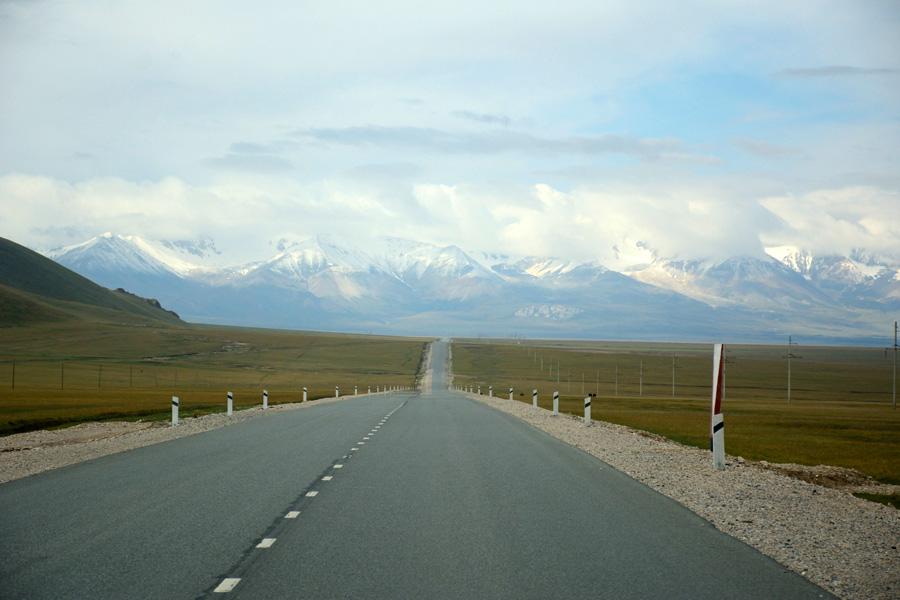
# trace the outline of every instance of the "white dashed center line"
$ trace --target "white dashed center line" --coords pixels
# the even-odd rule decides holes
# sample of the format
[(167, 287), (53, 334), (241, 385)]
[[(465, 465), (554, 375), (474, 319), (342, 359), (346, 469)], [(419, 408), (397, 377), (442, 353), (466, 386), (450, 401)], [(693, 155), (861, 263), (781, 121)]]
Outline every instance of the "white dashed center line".
[(338, 469), (339, 469), (343, 467), (343, 464), (335, 464), (333, 468)]
[(255, 547), (258, 548), (269, 548), (273, 545), (276, 540), (276, 538), (265, 538)]
[(318, 491), (310, 491), (305, 495), (308, 497), (315, 497), (318, 493)]
[(216, 593), (224, 593), (232, 591), (240, 581), (240, 578), (225, 578), (213, 591)]
[(357, 447), (353, 447), (355, 448), (351, 448), (351, 451), (357, 451), (360, 449)]
[(300, 512), (298, 511), (291, 511), (286, 514), (284, 518), (289, 519), (295, 519), (299, 516)]
[(332, 480), (332, 476), (324, 476), (323, 478), (322, 476), (322, 481), (330, 481)]

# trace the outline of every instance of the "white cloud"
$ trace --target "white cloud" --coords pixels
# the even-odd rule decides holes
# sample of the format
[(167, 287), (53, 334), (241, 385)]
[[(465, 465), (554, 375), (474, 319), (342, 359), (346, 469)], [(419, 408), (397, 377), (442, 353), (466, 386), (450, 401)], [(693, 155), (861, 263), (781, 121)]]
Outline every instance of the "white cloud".
[(848, 255), (853, 249), (862, 249), (885, 256), (900, 262), (900, 193), (871, 187), (853, 187), (841, 189), (822, 190), (800, 195), (774, 197), (763, 199), (760, 203), (782, 220), (782, 227), (763, 236), (764, 243), (768, 246), (793, 245), (819, 253)]
[(614, 246), (624, 250), (642, 241), (665, 257), (720, 258), (737, 255), (762, 255), (764, 246), (795, 245), (821, 253), (844, 253), (858, 247), (900, 259), (900, 194), (876, 188), (849, 188), (821, 191), (798, 196), (771, 196), (761, 201), (734, 198), (726, 188), (668, 185), (663, 188), (621, 184), (578, 188), (568, 193), (545, 184), (530, 186), (487, 186), (424, 184), (389, 185), (382, 187), (364, 182), (330, 181), (304, 185), (288, 179), (233, 179), (206, 186), (194, 186), (174, 178), (140, 184), (110, 177), (71, 184), (44, 177), (11, 175), (0, 177), (0, 202), (6, 208), (0, 218), (3, 236), (42, 249), (78, 242), (105, 231), (171, 240), (210, 237), (237, 262), (262, 259), (271, 250), (267, 243), (280, 237), (301, 238), (328, 232), (352, 238), (391, 235), (486, 252), (518, 256), (539, 255), (581, 260), (598, 260), (612, 267), (617, 267)]

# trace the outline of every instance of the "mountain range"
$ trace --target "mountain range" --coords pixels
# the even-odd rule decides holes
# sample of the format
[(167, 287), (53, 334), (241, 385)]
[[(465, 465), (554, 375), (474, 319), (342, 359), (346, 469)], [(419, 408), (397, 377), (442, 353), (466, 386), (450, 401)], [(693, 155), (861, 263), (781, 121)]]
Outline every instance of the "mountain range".
[(858, 251), (849, 256), (818, 256), (798, 248), (770, 248), (765, 256), (707, 260), (683, 260), (658, 256), (647, 246), (639, 243), (634, 262), (616, 271), (596, 262), (581, 262), (549, 257), (491, 256), (399, 238), (380, 238), (362, 247), (338, 236), (320, 235), (299, 243), (276, 242), (277, 252), (265, 261), (230, 266), (222, 264), (222, 254), (212, 240), (158, 241), (107, 233), (78, 244), (49, 251), (46, 256), (99, 284), (157, 298), (187, 320), (231, 325), (373, 333), (471, 336), (677, 340), (688, 341), (774, 341), (793, 333), (824, 342), (849, 341), (882, 344), (900, 307), (900, 264)]

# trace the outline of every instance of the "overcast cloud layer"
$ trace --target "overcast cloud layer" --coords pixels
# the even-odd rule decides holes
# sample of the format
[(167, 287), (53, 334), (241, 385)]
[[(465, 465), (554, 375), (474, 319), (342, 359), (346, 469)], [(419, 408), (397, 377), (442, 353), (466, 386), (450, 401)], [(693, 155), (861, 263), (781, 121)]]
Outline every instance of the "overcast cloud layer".
[(239, 260), (259, 259), (271, 252), (270, 239), (306, 237), (320, 232), (395, 235), (493, 253), (550, 255), (609, 262), (613, 248), (644, 241), (663, 255), (686, 258), (760, 255), (765, 246), (793, 245), (828, 254), (862, 248), (900, 260), (900, 6), (897, 2), (656, 2), (650, 7), (628, 2), (453, 2), (436, 6), (417, 2), (196, 2), (0, 1), (0, 235), (41, 249), (70, 244), (107, 231), (159, 239), (213, 238)]

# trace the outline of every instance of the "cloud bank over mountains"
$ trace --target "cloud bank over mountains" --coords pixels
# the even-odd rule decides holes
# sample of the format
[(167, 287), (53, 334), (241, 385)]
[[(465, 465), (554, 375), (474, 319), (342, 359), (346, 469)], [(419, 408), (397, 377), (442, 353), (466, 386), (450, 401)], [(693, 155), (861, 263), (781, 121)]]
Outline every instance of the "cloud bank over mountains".
[[(96, 234), (100, 225), (154, 239), (214, 238), (229, 247), (235, 261), (259, 260), (269, 252), (268, 241), (277, 238), (302, 239), (323, 231), (334, 231), (362, 240), (380, 235), (408, 237), (439, 245), (454, 244), (487, 254), (553, 256), (616, 265), (621, 262), (613, 248), (627, 249), (640, 241), (663, 256), (693, 259), (763, 256), (765, 247), (792, 246), (817, 252), (847, 255), (859, 248), (900, 262), (900, 194), (867, 187), (817, 191), (810, 194), (773, 196), (757, 200), (734, 200), (718, 196), (713, 189), (706, 198), (693, 189), (671, 188), (652, 195), (626, 186), (610, 191), (586, 188), (567, 193), (543, 184), (500, 192), (487, 186), (414, 185), (404, 196), (377, 195), (349, 184), (312, 185), (259, 183), (245, 186), (192, 186), (173, 177), (156, 183), (133, 183), (115, 177), (72, 185), (41, 177), (10, 175), (0, 178), (0, 195), (9, 201), (3, 220), (35, 224), (22, 234), (25, 242), (44, 249), (80, 242)], [(40, 226), (48, 214), (53, 220)]]

